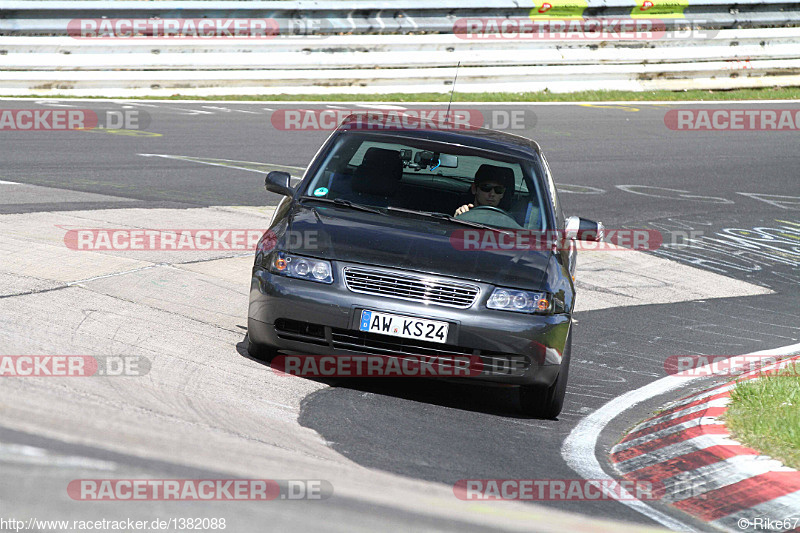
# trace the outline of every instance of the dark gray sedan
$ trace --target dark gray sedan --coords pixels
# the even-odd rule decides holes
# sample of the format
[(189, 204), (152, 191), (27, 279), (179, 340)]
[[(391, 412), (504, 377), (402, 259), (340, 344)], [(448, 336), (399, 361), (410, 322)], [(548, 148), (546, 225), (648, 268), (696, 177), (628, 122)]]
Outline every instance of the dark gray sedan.
[[(359, 118), (350, 117), (325, 141), (297, 188), (290, 188), (290, 175), (274, 171), (267, 176), (266, 189), (284, 195), (258, 248), (252, 273), (248, 322), (248, 351), (255, 357), (269, 361), (279, 353), (344, 357), (361, 354), (390, 358), (429, 357), (444, 366), (449, 358), (467, 356), (481, 368), (469, 378), (518, 385), (523, 413), (555, 418), (563, 407), (570, 358), (574, 301), (575, 237), (599, 241), (603, 226), (577, 217), (564, 218), (549, 167), (537, 144), (526, 138), (485, 129), (428, 128), (424, 130), (372, 127)], [(540, 238), (565, 234), (565, 239)]]

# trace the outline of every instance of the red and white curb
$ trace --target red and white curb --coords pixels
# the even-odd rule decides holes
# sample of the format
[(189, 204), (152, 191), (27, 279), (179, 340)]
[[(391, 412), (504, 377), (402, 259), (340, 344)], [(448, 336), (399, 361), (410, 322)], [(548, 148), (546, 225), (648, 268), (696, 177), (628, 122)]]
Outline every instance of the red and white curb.
[(732, 390), (738, 382), (777, 372), (789, 361), (800, 359), (797, 356), (743, 375), (734, 382), (723, 384), (679, 400), (664, 411), (634, 427), (611, 451), (610, 460), (623, 478), (653, 483), (655, 495), (662, 501), (724, 530), (735, 531), (800, 531), (800, 473), (732, 439), (720, 417), (727, 410)]

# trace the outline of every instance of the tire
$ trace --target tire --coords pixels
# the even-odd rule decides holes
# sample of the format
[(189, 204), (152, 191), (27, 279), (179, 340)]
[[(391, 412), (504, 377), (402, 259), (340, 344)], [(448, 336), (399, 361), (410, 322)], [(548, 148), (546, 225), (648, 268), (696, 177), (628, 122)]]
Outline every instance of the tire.
[(565, 345), (565, 350), (560, 370), (555, 382), (551, 386), (531, 385), (521, 386), (519, 391), (521, 410), (524, 414), (539, 418), (554, 419), (560, 414), (564, 402), (568, 378), (572, 335), (571, 329)]
[(266, 362), (270, 362), (277, 354), (278, 350), (270, 346), (265, 345), (253, 342), (248, 335), (247, 346), (247, 351), (249, 355), (255, 359)]

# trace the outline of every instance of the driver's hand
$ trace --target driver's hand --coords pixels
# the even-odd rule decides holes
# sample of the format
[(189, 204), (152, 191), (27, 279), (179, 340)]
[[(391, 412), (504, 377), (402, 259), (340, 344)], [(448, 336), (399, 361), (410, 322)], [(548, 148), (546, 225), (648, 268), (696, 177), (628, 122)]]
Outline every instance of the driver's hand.
[(461, 214), (465, 213), (470, 210), (470, 208), (474, 207), (474, 205), (472, 204), (467, 204), (463, 205), (457, 209), (454, 216), (457, 216)]

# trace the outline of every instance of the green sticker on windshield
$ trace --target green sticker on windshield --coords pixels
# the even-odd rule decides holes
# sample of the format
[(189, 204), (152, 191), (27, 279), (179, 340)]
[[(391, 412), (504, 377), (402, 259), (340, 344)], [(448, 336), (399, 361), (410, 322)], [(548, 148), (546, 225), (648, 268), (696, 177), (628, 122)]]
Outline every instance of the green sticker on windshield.
[(313, 191), (313, 195), (317, 197), (321, 197), (327, 195), (329, 191), (328, 188), (324, 187), (319, 187)]

